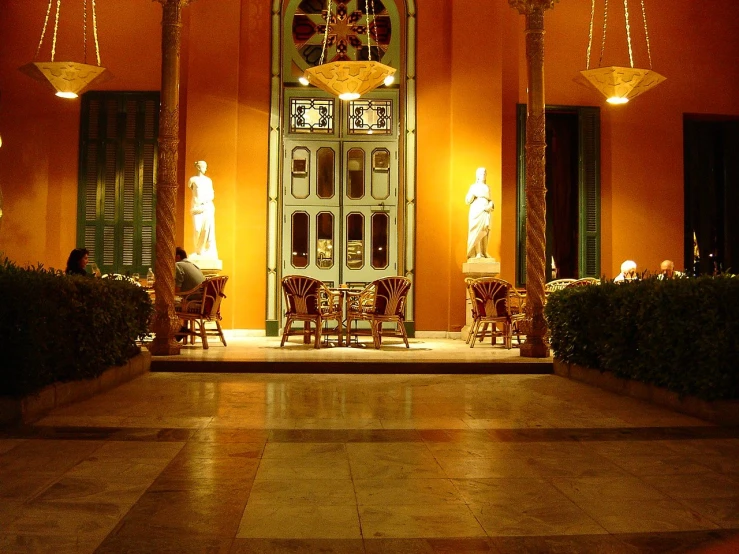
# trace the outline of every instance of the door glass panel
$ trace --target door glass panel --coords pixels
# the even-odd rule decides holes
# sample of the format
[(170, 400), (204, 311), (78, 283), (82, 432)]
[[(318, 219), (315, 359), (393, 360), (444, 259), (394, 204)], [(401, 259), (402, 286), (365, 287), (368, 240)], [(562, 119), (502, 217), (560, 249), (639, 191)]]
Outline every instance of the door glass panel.
[(371, 250), (372, 248), (371, 264), (374, 269), (385, 269), (388, 265), (388, 247), (389, 225), (389, 216), (385, 213), (374, 213), (371, 218)]
[(316, 215), (316, 234), (317, 238), (316, 249), (316, 256), (317, 264), (319, 268), (327, 269), (333, 267), (334, 263), (333, 248), (334, 243), (333, 236), (333, 214), (329, 212), (322, 212)]
[(350, 213), (347, 217), (347, 244), (346, 261), (348, 269), (359, 269), (363, 267), (364, 253), (364, 216), (360, 213)]
[(294, 212), (292, 216), (291, 258), (293, 267), (298, 268), (304, 268), (308, 266), (309, 260), (308, 246), (309, 238), (309, 217), (307, 213), (303, 212)]
[(372, 197), (379, 200), (386, 199), (390, 196), (390, 152), (386, 149), (377, 149), (372, 152), (371, 192)]
[(363, 198), (365, 193), (364, 172), (365, 161), (364, 150), (360, 148), (351, 148), (347, 154), (347, 196), (351, 199), (359, 199)]
[(291, 168), (291, 193), (294, 198), (304, 199), (308, 197), (310, 193), (310, 180), (309, 176), (310, 162), (310, 151), (306, 148), (296, 148), (292, 151)]
[(334, 197), (334, 186), (335, 180), (334, 175), (335, 161), (335, 151), (331, 148), (324, 147), (319, 149), (317, 153), (317, 172), (316, 193), (318, 197), (324, 199)]

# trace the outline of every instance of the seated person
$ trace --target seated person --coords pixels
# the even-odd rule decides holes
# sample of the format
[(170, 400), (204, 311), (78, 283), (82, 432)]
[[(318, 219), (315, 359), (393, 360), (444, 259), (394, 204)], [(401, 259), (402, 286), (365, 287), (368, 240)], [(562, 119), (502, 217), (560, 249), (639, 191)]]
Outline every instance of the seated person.
[(205, 277), (201, 270), (187, 258), (187, 252), (182, 248), (177, 246), (175, 254), (175, 293), (178, 294), (183, 291), (189, 291), (196, 287), (200, 284), (205, 281)]
[(637, 268), (637, 264), (631, 260), (625, 260), (621, 265), (621, 273), (614, 278), (614, 282), (620, 282), (633, 281), (639, 279), (636, 272)]
[(86, 271), (86, 266), (88, 265), (89, 257), (89, 251), (85, 248), (75, 248), (70, 252), (67, 262), (65, 272), (66, 275), (78, 275), (87, 276), (91, 275)]
[(674, 270), (674, 262), (670, 260), (664, 260), (660, 266), (660, 274), (658, 275), (658, 279), (663, 280), (668, 279), (672, 279), (682, 277), (684, 274), (681, 272)]

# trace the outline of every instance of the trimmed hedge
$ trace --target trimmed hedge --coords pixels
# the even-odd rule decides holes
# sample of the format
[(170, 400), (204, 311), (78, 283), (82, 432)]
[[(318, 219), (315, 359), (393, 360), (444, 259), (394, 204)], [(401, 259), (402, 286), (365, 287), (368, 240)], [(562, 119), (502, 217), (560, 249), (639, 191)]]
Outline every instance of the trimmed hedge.
[(660, 386), (683, 395), (691, 395), (705, 400), (726, 399), (739, 399), (739, 277), (724, 275), (715, 277), (686, 278), (662, 281), (654, 278), (620, 284), (605, 282), (601, 285), (570, 288), (551, 294), (545, 308), (554, 355), (563, 361), (613, 373), (617, 376)]
[(0, 262), (0, 375), (0, 396), (19, 398), (38, 391), (51, 383), (94, 378), (111, 366), (122, 364), (139, 352), (135, 341), (146, 334), (149, 320), (153, 310), (152, 304), (145, 290), (127, 281), (88, 278), (81, 276), (66, 276), (60, 271), (39, 266), (21, 268), (6, 258)]

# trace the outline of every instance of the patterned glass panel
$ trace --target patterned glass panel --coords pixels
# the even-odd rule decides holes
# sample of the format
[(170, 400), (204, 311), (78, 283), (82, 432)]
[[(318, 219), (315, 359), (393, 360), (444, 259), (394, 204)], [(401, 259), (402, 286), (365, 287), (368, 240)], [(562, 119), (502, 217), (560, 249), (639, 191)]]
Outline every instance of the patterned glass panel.
[(348, 130), (349, 134), (358, 135), (388, 135), (392, 134), (393, 124), (393, 119), (392, 100), (386, 99), (380, 99), (368, 100), (360, 99), (349, 102), (348, 115)]
[(372, 164), (371, 181), (370, 185), (372, 198), (378, 200), (387, 199), (390, 195), (390, 152), (385, 148), (375, 149), (372, 153)]
[(308, 214), (304, 212), (296, 212), (292, 214), (291, 258), (293, 267), (298, 268), (304, 268), (308, 266), (309, 262), (309, 228), (310, 222)]
[(333, 250), (334, 240), (334, 217), (332, 213), (328, 212), (320, 212), (316, 218), (316, 234), (317, 238), (316, 247), (316, 256), (317, 264), (319, 268), (327, 269), (333, 267), (334, 263), (334, 254)]
[(363, 149), (359, 148), (351, 148), (347, 154), (347, 165), (346, 172), (347, 194), (350, 199), (360, 199), (364, 197), (365, 193), (364, 171), (365, 165), (365, 153)]
[(316, 193), (318, 197), (323, 199), (332, 198), (335, 192), (335, 153), (333, 149), (328, 147), (318, 148), (317, 157), (317, 170)]
[(346, 263), (349, 269), (361, 269), (364, 264), (364, 216), (360, 213), (349, 213), (347, 219)]
[(296, 148), (292, 151), (291, 170), (291, 193), (294, 198), (300, 199), (304, 199), (308, 197), (310, 193), (310, 151), (306, 148)]
[(290, 133), (333, 134), (335, 121), (334, 114), (334, 99), (302, 98), (290, 98)]
[(388, 267), (389, 227), (389, 214), (385, 213), (374, 213), (371, 217), (371, 250), (372, 254), (371, 259), (371, 266), (375, 269), (383, 269)]

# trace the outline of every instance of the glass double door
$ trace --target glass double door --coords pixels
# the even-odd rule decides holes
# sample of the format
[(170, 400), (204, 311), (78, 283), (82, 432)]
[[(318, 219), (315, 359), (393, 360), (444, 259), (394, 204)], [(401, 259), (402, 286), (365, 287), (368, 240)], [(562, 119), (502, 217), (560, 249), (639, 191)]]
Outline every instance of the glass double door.
[(298, 274), (317, 278), (331, 286), (361, 286), (378, 278), (397, 274), (398, 250), (397, 227), (398, 177), (397, 143), (390, 141), (352, 141), (286, 140), (284, 144), (282, 211), (282, 275)]

